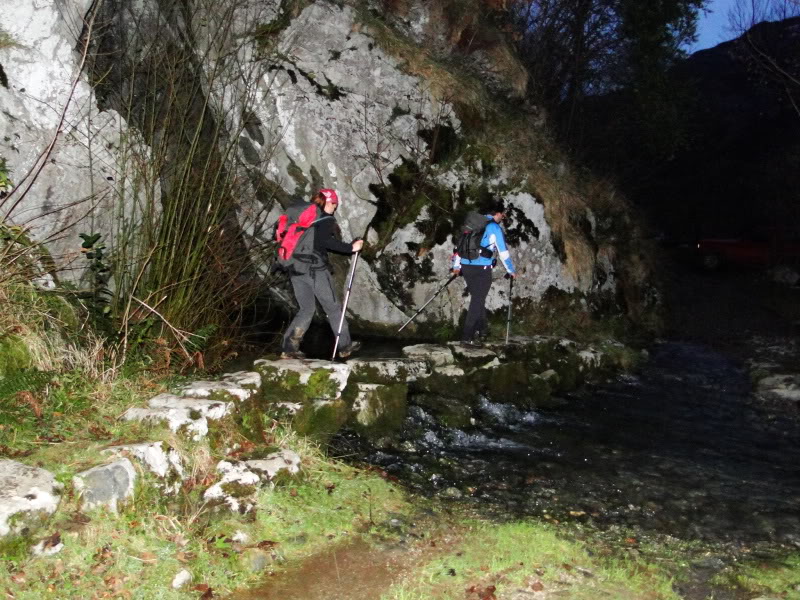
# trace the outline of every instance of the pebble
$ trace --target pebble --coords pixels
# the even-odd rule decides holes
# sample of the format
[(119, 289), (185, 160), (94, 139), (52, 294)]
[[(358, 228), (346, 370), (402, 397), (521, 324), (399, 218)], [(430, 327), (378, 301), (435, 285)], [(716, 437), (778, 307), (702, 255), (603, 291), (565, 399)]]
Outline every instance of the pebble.
[(172, 582), (172, 588), (177, 590), (184, 586), (192, 581), (192, 575), (187, 569), (183, 569), (176, 575)]

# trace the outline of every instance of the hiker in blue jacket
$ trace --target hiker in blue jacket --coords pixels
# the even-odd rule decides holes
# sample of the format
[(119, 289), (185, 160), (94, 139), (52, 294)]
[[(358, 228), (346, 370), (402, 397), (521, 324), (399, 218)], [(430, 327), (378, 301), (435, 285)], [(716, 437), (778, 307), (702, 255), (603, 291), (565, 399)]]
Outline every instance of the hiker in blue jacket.
[(457, 251), (453, 254), (452, 269), (453, 273), (464, 277), (467, 290), (470, 295), (470, 301), (460, 343), (465, 346), (478, 347), (482, 346), (480, 339), (488, 334), (488, 321), (486, 315), (485, 301), (492, 283), (492, 268), (496, 262), (494, 254), (506, 270), (508, 277), (515, 278), (516, 272), (507, 247), (504, 234), (500, 224), (505, 216), (503, 208), (499, 206), (485, 216), (487, 223), (480, 241), (480, 256), (471, 260), (459, 255)]

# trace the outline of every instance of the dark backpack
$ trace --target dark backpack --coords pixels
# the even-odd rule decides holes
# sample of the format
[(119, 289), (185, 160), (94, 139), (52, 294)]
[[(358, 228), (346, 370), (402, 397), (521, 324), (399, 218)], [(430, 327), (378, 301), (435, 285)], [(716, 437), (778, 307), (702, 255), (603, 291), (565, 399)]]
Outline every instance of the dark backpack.
[(464, 223), (461, 228), (461, 233), (456, 246), (456, 252), (462, 259), (471, 260), (475, 260), (482, 256), (488, 258), (493, 257), (493, 252), (480, 244), (487, 226), (489, 222), (485, 216), (475, 211), (471, 211), (467, 215)]
[(276, 233), (276, 241), (279, 245), (276, 263), (279, 268), (291, 274), (302, 274), (307, 273), (316, 265), (323, 262), (321, 257), (314, 252), (314, 225), (320, 221), (332, 217), (324, 214), (320, 217), (318, 208), (314, 203), (298, 202), (289, 207), (284, 215), (279, 217)]

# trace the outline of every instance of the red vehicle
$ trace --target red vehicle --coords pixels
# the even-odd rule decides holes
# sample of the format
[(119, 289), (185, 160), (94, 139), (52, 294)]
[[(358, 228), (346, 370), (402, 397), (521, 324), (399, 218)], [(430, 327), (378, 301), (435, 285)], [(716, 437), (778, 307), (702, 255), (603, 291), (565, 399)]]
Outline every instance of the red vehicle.
[(779, 264), (800, 264), (800, 233), (773, 228), (761, 230), (753, 234), (736, 238), (705, 238), (698, 241), (696, 249), (700, 265), (707, 269), (712, 270), (726, 264), (730, 265), (750, 267), (767, 267)]

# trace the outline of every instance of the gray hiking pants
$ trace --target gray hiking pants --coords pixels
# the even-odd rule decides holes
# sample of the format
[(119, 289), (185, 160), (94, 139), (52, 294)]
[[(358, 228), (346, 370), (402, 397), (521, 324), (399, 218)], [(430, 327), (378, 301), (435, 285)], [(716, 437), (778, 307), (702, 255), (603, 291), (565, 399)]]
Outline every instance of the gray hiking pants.
[[(283, 352), (298, 352), (301, 341), (312, 321), (316, 306), (315, 301), (319, 301), (335, 336), (338, 329), (341, 312), (341, 308), (337, 300), (333, 285), (331, 274), (326, 268), (305, 274), (291, 276), (291, 283), (299, 306), (299, 310), (283, 336)], [(342, 322), (342, 328), (339, 343), (339, 349), (349, 348), (351, 341), (348, 325), (346, 319)]]

